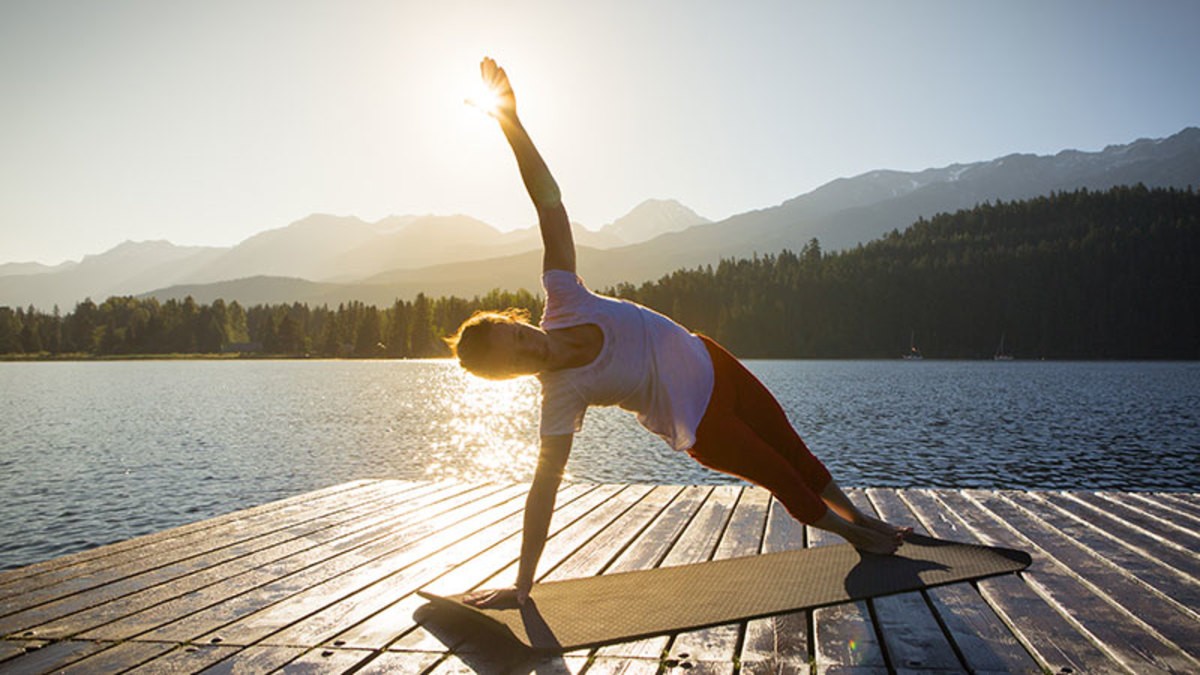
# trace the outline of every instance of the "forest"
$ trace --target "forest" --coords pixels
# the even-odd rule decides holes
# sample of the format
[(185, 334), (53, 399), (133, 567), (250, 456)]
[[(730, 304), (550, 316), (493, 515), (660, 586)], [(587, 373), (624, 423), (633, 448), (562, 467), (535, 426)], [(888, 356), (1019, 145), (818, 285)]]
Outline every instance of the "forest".
[[(1200, 196), (1191, 189), (1149, 189), (1139, 185), (1108, 190), (1064, 192), (1025, 201), (984, 203), (972, 209), (934, 216), (849, 251), (823, 252), (814, 238), (804, 248), (678, 271), (639, 286), (624, 284), (600, 292), (641, 302), (721, 342), (743, 358), (898, 358), (916, 346), (926, 358), (993, 358), (1003, 340), (1004, 352), (1018, 359), (1200, 359)], [(84, 299), (69, 314), (0, 306), (0, 354), (25, 357), (239, 354), (261, 356), (369, 358), (417, 358), (449, 355), (441, 340), (476, 309), (521, 307), (540, 317), (541, 298), (527, 290), (496, 290), (475, 299), (418, 297), (381, 308), (358, 303), (313, 307), (302, 304), (243, 307), (236, 302), (199, 305), (193, 301), (113, 296), (99, 304)]]

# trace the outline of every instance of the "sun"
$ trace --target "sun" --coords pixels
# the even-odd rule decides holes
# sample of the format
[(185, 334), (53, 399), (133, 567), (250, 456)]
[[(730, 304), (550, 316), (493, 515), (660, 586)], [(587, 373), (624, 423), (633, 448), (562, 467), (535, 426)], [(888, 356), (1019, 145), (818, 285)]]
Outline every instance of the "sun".
[(501, 102), (501, 98), (498, 92), (482, 83), (477, 81), (463, 102), (471, 106), (492, 117), (497, 116)]

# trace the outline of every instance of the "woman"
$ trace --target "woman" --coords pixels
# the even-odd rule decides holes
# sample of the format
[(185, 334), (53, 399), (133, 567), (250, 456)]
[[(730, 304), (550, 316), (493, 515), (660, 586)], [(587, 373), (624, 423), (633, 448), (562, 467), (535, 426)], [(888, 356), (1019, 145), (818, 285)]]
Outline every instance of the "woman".
[(868, 516), (854, 506), (792, 428), (778, 402), (740, 362), (712, 340), (691, 333), (668, 318), (643, 306), (590, 293), (576, 274), (576, 255), (570, 226), (557, 185), (518, 117), (513, 91), (504, 70), (488, 57), (481, 62), (481, 77), (500, 101), (489, 113), (496, 118), (515, 155), (523, 182), (536, 208), (544, 247), (543, 274), (546, 302), (540, 328), (527, 322), (528, 316), (514, 310), (479, 313), (467, 320), (448, 342), (467, 371), (494, 380), (535, 374), (543, 384), (539, 460), (525, 507), (521, 559), (514, 587), (474, 593), (466, 601), (482, 607), (526, 602), (547, 535), (557, 492), (572, 444), (589, 405), (617, 405), (636, 413), (641, 424), (706, 467), (731, 474), (767, 488), (800, 521), (838, 534), (864, 552), (892, 554), (909, 531)]

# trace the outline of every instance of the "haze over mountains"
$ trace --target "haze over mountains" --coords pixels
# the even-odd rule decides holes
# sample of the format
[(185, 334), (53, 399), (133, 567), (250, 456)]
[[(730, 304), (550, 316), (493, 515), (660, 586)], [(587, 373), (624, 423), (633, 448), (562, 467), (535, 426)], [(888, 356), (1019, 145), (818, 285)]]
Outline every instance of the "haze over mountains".
[[(164, 242), (127, 242), (107, 252), (53, 267), (30, 263), (0, 264), (0, 305), (69, 309), (88, 296), (98, 302), (112, 295), (151, 295), (164, 299), (190, 295), (203, 304), (219, 297), (245, 304), (296, 302), (319, 304), (355, 300), (382, 305), (417, 294), (474, 296), (495, 288), (537, 290), (541, 243), (535, 227), (505, 233), (469, 216), (393, 216), (371, 224), (354, 217), (315, 214), (287, 226), (259, 233), (233, 247), (183, 247)], [(815, 236), (826, 250), (852, 247), (940, 212), (951, 212), (987, 201), (1022, 199), (1080, 188), (1099, 190), (1123, 184), (1186, 188), (1200, 185), (1200, 128), (1188, 128), (1166, 139), (1144, 139), (1094, 152), (1064, 151), (1052, 156), (1014, 154), (992, 160), (910, 172), (882, 170), (836, 180), (779, 205), (711, 222), (672, 200), (649, 200), (596, 232), (576, 225), (580, 273), (592, 287), (601, 288), (624, 281), (639, 283), (679, 269), (788, 248), (797, 251)]]

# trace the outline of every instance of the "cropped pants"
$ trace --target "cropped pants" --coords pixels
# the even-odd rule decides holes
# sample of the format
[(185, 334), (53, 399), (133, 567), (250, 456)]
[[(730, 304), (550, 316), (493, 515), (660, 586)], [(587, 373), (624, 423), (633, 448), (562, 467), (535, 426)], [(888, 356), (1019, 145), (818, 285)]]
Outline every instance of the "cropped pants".
[(697, 430), (695, 445), (686, 452), (702, 465), (746, 480), (769, 490), (797, 520), (811, 524), (825, 514), (827, 507), (819, 496), (832, 479), (827, 469), (810, 451), (789, 422), (783, 409), (769, 390), (732, 355), (711, 339), (700, 335), (712, 360), (715, 375), (712, 396)]

